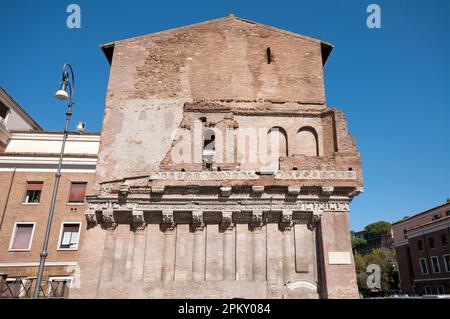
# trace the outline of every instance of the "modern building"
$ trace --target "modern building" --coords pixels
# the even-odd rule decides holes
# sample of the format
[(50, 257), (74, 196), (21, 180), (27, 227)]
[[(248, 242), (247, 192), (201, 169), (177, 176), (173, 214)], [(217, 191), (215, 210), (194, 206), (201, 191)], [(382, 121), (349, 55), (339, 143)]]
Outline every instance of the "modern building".
[(393, 248), (393, 235), (392, 230), (387, 233), (371, 235), (367, 230), (362, 230), (357, 232), (353, 232), (353, 237), (360, 238), (366, 240), (367, 244), (366, 246), (358, 249), (354, 248), (354, 254), (363, 255), (369, 253), (375, 249), (384, 248), (389, 248), (387, 249)]
[[(0, 184), (2, 189), (0, 193), (0, 297), (31, 297), (34, 282), (38, 272), (39, 256), (42, 249), (53, 186), (63, 134), (59, 132), (45, 132), (4, 91), (0, 90), (0, 108), (7, 110), (1, 114), (0, 130), (4, 131), (0, 156)], [(70, 288), (79, 271), (78, 263), (83, 233), (86, 227), (84, 212), (86, 208), (84, 202), (85, 192), (89, 192), (93, 183), (100, 137), (99, 134), (79, 133), (71, 132), (67, 141), (57, 199), (55, 214), (53, 222), (43, 283), (56, 282), (64, 282)], [(53, 295), (49, 290), (44, 294)], [(44, 285), (49, 288), (58, 286)]]
[(410, 217), (406, 217), (398, 222), (392, 224), (394, 239), (394, 245), (396, 252), (399, 267), (401, 286), (402, 292), (411, 295), (450, 294), (450, 252), (448, 243), (450, 236), (450, 202), (446, 203)]
[[(363, 184), (360, 157), (353, 139), (348, 132), (344, 113), (326, 105), (323, 68), (333, 48), (332, 44), (231, 16), (185, 27), (106, 44), (102, 49), (111, 66), (98, 161), (95, 178), (82, 181), (93, 182), (92, 190), (88, 190), (86, 220), (79, 220), (80, 205), (76, 213), (71, 212), (68, 200), (70, 183), (81, 181), (79, 175), (65, 176), (66, 189), (62, 188), (57, 224), (75, 220), (80, 223), (84, 239), (79, 251), (80, 285), (70, 292), (74, 298), (359, 298), (349, 232), (349, 204), (353, 197), (361, 192)], [(54, 260), (67, 261), (77, 259), (58, 250), (59, 241), (53, 240)], [(24, 193), (24, 181), (16, 196)], [(11, 220), (5, 227), (13, 227)]]

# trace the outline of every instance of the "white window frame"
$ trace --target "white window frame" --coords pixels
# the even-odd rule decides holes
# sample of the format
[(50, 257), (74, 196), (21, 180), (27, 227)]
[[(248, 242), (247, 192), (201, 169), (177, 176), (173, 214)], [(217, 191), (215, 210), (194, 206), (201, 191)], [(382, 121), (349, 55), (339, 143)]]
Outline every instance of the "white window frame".
[[(438, 256), (433, 256), (429, 259), (431, 260), (431, 264), (433, 273), (440, 273), (441, 272), (440, 267), (439, 260)], [(437, 261), (437, 266), (438, 270), (439, 271), (435, 272), (433, 260), (434, 259), (438, 260)]]
[[(14, 252), (27, 251), (31, 251), (32, 244), (34, 236), (34, 234), (36, 226), (36, 222), (15, 222), (12, 235), (11, 237), (8, 251)], [(29, 244), (28, 249), (15, 249), (13, 248), (13, 244), (15, 240), (17, 229), (17, 225), (25, 225), (32, 224), (33, 226)]]
[(439, 288), (443, 289), (442, 290), (442, 294), (446, 294), (445, 293), (445, 290), (443, 285), (438, 285), (437, 288), (437, 294), (441, 294), (439, 291)]
[[(428, 267), (427, 260), (424, 258), (419, 258), (419, 264), (420, 270), (422, 275), (426, 275), (430, 273), (428, 271)], [(425, 265), (425, 273), (423, 270), (422, 264), (422, 260), (424, 261)]]
[[(443, 254), (444, 263), (445, 269), (446, 267), (446, 272), (450, 272), (450, 254), (445, 254), (444, 256)], [(447, 260), (447, 259), (444, 257), (448, 257), (448, 263), (446, 260)]]
[[(432, 294), (432, 290), (431, 286), (424, 286), (424, 289), (425, 295), (431, 295)], [(429, 293), (427, 293), (427, 288), (429, 288)]]
[[(81, 228), (82, 224), (81, 222), (62, 222), (61, 224), (59, 237), (57, 245), (57, 250), (60, 251), (74, 251), (78, 250), (81, 232)], [(78, 237), (76, 245), (76, 247), (66, 248), (61, 248), (61, 242), (63, 234), (64, 225), (79, 225), (79, 230)]]

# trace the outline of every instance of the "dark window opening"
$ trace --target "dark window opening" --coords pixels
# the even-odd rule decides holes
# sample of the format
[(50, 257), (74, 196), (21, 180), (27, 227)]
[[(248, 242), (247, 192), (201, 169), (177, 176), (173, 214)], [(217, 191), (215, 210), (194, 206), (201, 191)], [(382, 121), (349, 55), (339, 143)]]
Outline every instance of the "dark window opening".
[(293, 167), (293, 170), (296, 171), (298, 170), (298, 167)]
[(210, 169), (214, 161), (215, 151), (215, 131), (212, 129), (207, 129), (204, 134), (203, 143), (204, 147), (203, 148), (203, 164), (206, 168)]
[(434, 248), (434, 240), (431, 236), (431, 238), (428, 238), (428, 240), (429, 248), (432, 249)]
[(441, 236), (441, 240), (442, 246), (447, 246), (448, 244), (448, 240), (447, 235), (443, 234)]
[(348, 168), (348, 171), (353, 171), (353, 169), (352, 168)]
[(418, 250), (421, 251), (423, 250), (423, 244), (422, 240), (419, 240), (417, 244), (418, 244)]
[(270, 64), (271, 64), (272, 60), (272, 55), (270, 47), (267, 47), (266, 51), (267, 63)]
[(206, 117), (200, 117), (199, 119), (202, 123), (206, 123), (207, 119)]
[(27, 185), (25, 199), (25, 203), (39, 203), (40, 201), (41, 194), (43, 183), (44, 182), (28, 182)]
[(440, 214), (435, 214), (434, 216), (433, 214), (432, 220), (437, 220), (441, 218)]
[(8, 113), (9, 109), (4, 105), (0, 102), (0, 118), (5, 119)]

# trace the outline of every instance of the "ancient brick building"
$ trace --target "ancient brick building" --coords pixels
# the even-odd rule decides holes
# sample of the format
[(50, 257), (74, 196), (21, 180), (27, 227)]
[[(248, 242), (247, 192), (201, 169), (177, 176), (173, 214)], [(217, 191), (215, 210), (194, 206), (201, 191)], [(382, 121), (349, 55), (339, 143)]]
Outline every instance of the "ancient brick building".
[(358, 298), (349, 234), (349, 202), (363, 189), (360, 158), (341, 111), (327, 107), (324, 89), (323, 68), (333, 46), (324, 42), (231, 16), (194, 25), (107, 44), (102, 47), (111, 67), (94, 189), (88, 198), (86, 217), (88, 224), (80, 254), (81, 288), (71, 291), (72, 297), (120, 298)]

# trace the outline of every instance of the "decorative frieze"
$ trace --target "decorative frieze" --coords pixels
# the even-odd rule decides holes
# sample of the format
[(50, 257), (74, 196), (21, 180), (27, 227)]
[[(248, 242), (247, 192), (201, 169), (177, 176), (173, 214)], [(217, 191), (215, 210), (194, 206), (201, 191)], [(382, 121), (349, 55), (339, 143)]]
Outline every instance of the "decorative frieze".
[(274, 178), (277, 179), (284, 179), (305, 180), (354, 180), (358, 177), (355, 171), (331, 171), (309, 170), (301, 170), (299, 171), (276, 171)]
[[(153, 173), (149, 176), (149, 180), (167, 180), (190, 181), (203, 181), (226, 180), (258, 180), (259, 176), (253, 171), (216, 171), (186, 172), (174, 172), (168, 171), (166, 172), (157, 172)], [(279, 171), (275, 172), (274, 177), (276, 179), (287, 179), (320, 180), (354, 180), (358, 177), (355, 171), (333, 171), (311, 170), (302, 170), (298, 171)]]
[[(114, 204), (114, 210), (121, 211), (132, 211), (133, 209), (145, 211), (163, 211), (163, 218), (173, 218), (173, 211), (204, 211), (213, 212), (234, 211), (238, 212), (243, 211), (252, 211), (256, 210), (261, 211), (279, 211), (288, 210), (306, 212), (312, 212), (316, 213), (323, 212), (349, 212), (349, 205), (348, 201), (298, 201), (294, 203), (281, 203), (259, 204), (243, 204), (233, 203), (225, 204), (221, 203), (213, 204), (198, 204), (182, 203), (178, 204), (172, 203), (165, 204), (161, 203), (149, 203), (145, 202), (131, 205), (129, 204)], [(107, 208), (105, 208), (106, 204), (97, 203), (93, 204), (91, 203), (88, 209), (90, 210), (106, 212)], [(112, 210), (112, 205), (110, 209)]]
[(207, 171), (200, 172), (162, 172), (152, 173), (149, 178), (149, 180), (168, 180), (191, 181), (199, 181), (222, 180), (254, 180), (259, 179), (255, 172), (251, 171), (219, 171), (215, 172)]

